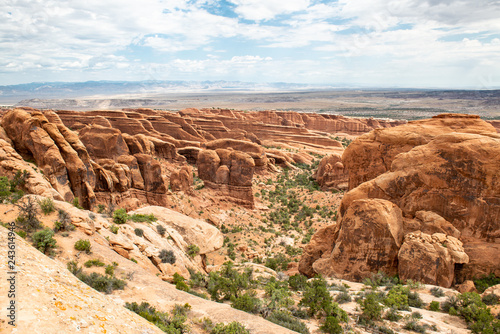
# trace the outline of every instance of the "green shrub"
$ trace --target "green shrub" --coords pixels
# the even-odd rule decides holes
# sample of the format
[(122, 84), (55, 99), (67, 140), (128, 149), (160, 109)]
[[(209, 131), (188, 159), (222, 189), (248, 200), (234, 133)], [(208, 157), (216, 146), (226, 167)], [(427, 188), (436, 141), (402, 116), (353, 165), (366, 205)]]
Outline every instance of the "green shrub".
[(235, 321), (225, 325), (222, 323), (217, 324), (210, 333), (213, 334), (250, 334), (250, 332), (240, 323)]
[(313, 316), (323, 311), (328, 315), (333, 310), (334, 306), (333, 299), (327, 289), (327, 283), (321, 276), (309, 281), (303, 295), (303, 298), (299, 301), (299, 306), (303, 306), (307, 308), (310, 316)]
[(340, 292), (335, 298), (335, 300), (337, 303), (342, 304), (350, 302), (352, 299), (349, 293), (345, 291)]
[(362, 283), (373, 288), (379, 287), (380, 286), (384, 286), (391, 287), (399, 283), (399, 281), (397, 277), (391, 277), (387, 276), (384, 272), (379, 271), (378, 273), (372, 275), (372, 277), (363, 279)]
[[(144, 302), (139, 305), (135, 302), (131, 303), (126, 302), (125, 307), (139, 315), (147, 320), (152, 323), (166, 333), (173, 334), (179, 334), (188, 332), (188, 328), (185, 323), (186, 319), (185, 312), (179, 312), (179, 308), (174, 307), (171, 317), (168, 313), (164, 312), (157, 311), (154, 307), (149, 305), (149, 303)], [(185, 308), (183, 306), (179, 306), (182, 308)]]
[(398, 311), (398, 310), (394, 308), (390, 308), (387, 312), (385, 316), (385, 319), (395, 322), (399, 321), (402, 317), (402, 316)]
[(249, 292), (247, 292), (242, 295), (236, 298), (233, 298), (231, 302), (231, 306), (234, 308), (250, 313), (258, 313), (260, 309), (261, 303), (260, 299), (255, 297), (255, 293)]
[(157, 232), (163, 237), (165, 236), (166, 232), (166, 228), (161, 225), (157, 225)]
[(93, 260), (89, 260), (84, 263), (85, 267), (89, 268), (90, 267), (94, 266), (103, 267), (105, 264), (98, 259), (91, 259)]
[(85, 240), (81, 239), (76, 242), (75, 241), (74, 247), (75, 249), (81, 251), (85, 251), (88, 255), (91, 251), (91, 244), (89, 240)]
[(426, 333), (426, 328), (422, 325), (417, 322), (418, 321), (412, 320), (410, 320), (405, 323), (404, 329), (413, 331), (418, 333), (422, 333), (422, 334)]
[(63, 223), (59, 222), (60, 221), (55, 221), (54, 224), (54, 229), (53, 227), (54, 232), (57, 232), (64, 229)]
[(458, 298), (455, 296), (449, 296), (445, 301), (441, 303), (441, 307), (442, 311), (446, 313), (450, 313), (450, 309), (452, 308), (456, 310), (458, 307)]
[(105, 274), (109, 275), (110, 276), (114, 276), (114, 274), (115, 266), (111, 265), (107, 265), (105, 269)]
[(137, 264), (139, 262), (134, 258), (129, 259), (133, 262)]
[(289, 285), (292, 290), (297, 291), (303, 291), (307, 286), (307, 277), (303, 275), (299, 274), (295, 274), (295, 275), (289, 277), (288, 282)]
[(98, 208), (97, 212), (100, 214), (104, 213), (106, 208), (105, 205), (101, 204), (98, 204), (97, 207)]
[(500, 284), (500, 277), (497, 277), (492, 273), (487, 276), (484, 276), (478, 279), (475, 279), (474, 282), (476, 289), (480, 292), (478, 293), (482, 293), (488, 288), (495, 285)]
[(320, 326), (320, 330), (325, 333), (338, 334), (342, 334), (344, 329), (340, 326), (339, 321), (336, 317), (331, 316), (327, 316), (324, 323)]
[(380, 320), (382, 315), (383, 307), (380, 303), (380, 297), (376, 293), (372, 292), (366, 295), (365, 298), (358, 299), (357, 301), (361, 308), (363, 317), (369, 320)]
[(24, 231), (20, 230), (15, 232), (17, 233), (15, 234), (18, 234), (21, 238), (26, 239), (27, 233)]
[(429, 310), (436, 312), (439, 312), (440, 310), (440, 306), (439, 302), (435, 301), (432, 301), (429, 306)]
[(55, 208), (53, 200), (50, 198), (44, 198), (38, 202), (42, 211), (45, 215), (47, 215), (55, 211)]
[(408, 297), (409, 291), (408, 287), (405, 287), (401, 285), (396, 285), (389, 291), (387, 295), (384, 299), (383, 302), (386, 306), (400, 310), (409, 310)]
[(143, 237), (144, 233), (144, 230), (139, 228), (135, 228), (134, 231), (135, 234), (140, 237)]
[(482, 302), (487, 305), (495, 305), (499, 303), (499, 298), (497, 295), (493, 294), (487, 294), (482, 297)]
[(73, 206), (74, 206), (79, 209), (83, 209), (84, 208), (80, 206), (79, 202), (79, 198), (77, 197), (75, 197), (72, 202)]
[(430, 289), (430, 293), (434, 296), (436, 297), (440, 297), (444, 296), (444, 292), (441, 288), (435, 287), (434, 287)]
[(98, 291), (106, 293), (110, 293), (114, 290), (118, 289), (122, 290), (126, 284), (126, 282), (111, 276), (105, 276), (101, 274), (95, 272), (88, 275), (83, 272), (81, 267), (79, 267), (75, 261), (70, 261), (67, 265), (69, 271), (73, 273), (76, 277), (86, 284)]
[(295, 303), (291, 297), (291, 293), (288, 288), (288, 283), (279, 281), (272, 277), (269, 281), (264, 287), (266, 294), (267, 300), (266, 298), (267, 303), (266, 307), (271, 310), (277, 310), (283, 308), (287, 308)]
[(51, 249), (56, 247), (56, 241), (57, 240), (53, 239), (54, 233), (50, 228), (45, 228), (44, 230), (37, 232), (32, 235), (33, 245), (40, 251), (45, 254), (45, 253)]
[(279, 270), (285, 271), (288, 269), (288, 265), (290, 261), (284, 254), (280, 253), (275, 256), (276, 257), (270, 258), (268, 258), (265, 263), (265, 266), (271, 269), (277, 271), (281, 271)]
[(265, 319), (269, 321), (296, 332), (304, 334), (309, 334), (309, 331), (306, 325), (301, 321), (295, 318), (289, 311), (285, 310), (275, 310)]
[(110, 227), (110, 231), (115, 234), (117, 234), (119, 230), (120, 227), (114, 224), (113, 223)]
[(417, 292), (411, 291), (408, 294), (408, 305), (411, 307), (421, 308), (425, 306), (425, 304)]
[(187, 254), (192, 258), (193, 258), (198, 254), (200, 250), (198, 246), (193, 244), (192, 244), (188, 246)]
[(171, 250), (170, 250), (162, 249), (159, 254), (159, 258), (161, 259), (162, 263), (166, 263), (173, 264), (176, 262), (176, 258), (173, 251)]
[(42, 227), (41, 223), (37, 217), (38, 213), (38, 209), (36, 204), (32, 197), (26, 197), (21, 201), (19, 201), (14, 204), (19, 208), (19, 214), (16, 219), (16, 223), (19, 228), (27, 232), (35, 231)]
[(232, 262), (225, 262), (219, 271), (213, 271), (209, 273), (209, 278), (207, 284), (207, 291), (210, 295), (213, 301), (229, 300), (232, 298), (237, 298), (246, 290), (251, 286), (251, 282), (250, 278), (253, 272), (247, 268), (243, 274), (234, 269), (234, 266)]
[(144, 222), (151, 223), (157, 221), (157, 218), (152, 214), (132, 214), (132, 215), (128, 217), (130, 219), (135, 222)]
[(122, 208), (115, 210), (113, 214), (113, 222), (116, 224), (124, 224), (127, 222), (128, 216), (126, 210)]

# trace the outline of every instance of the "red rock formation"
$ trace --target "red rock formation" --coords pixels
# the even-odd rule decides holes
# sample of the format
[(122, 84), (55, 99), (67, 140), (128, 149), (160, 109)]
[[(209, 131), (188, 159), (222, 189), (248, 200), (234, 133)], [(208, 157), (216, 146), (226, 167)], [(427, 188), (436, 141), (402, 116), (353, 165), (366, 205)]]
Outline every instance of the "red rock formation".
[[(391, 276), (397, 274), (398, 252), (403, 239), (403, 220), (400, 209), (391, 202), (379, 199), (367, 199), (354, 201), (336, 227), (333, 238), (330, 242), (332, 246), (332, 252), (324, 252), (321, 258), (316, 260), (312, 265), (312, 272), (327, 276), (351, 280), (359, 280), (371, 276), (374, 272), (382, 271)], [(304, 261), (312, 261), (307, 257), (302, 257), (299, 269), (303, 274), (311, 272)]]
[(207, 150), (200, 151), (197, 162), (198, 171), (198, 175), (208, 187), (218, 190), (221, 195), (245, 206), (253, 208), (254, 202), (252, 187), (252, 182), (255, 166), (254, 159), (246, 153), (239, 151), (220, 149), (216, 150)]
[(193, 194), (192, 184), (193, 186), (193, 172), (191, 166), (183, 166), (180, 170), (172, 172), (170, 179), (170, 186), (173, 191), (182, 191), (188, 194)]
[(391, 128), (383, 129), (379, 129), (363, 135), (354, 140), (346, 149), (342, 158), (344, 166), (349, 170), (349, 189), (352, 189), (364, 182), (370, 180), (383, 173), (389, 170), (392, 162), (397, 155), (403, 152), (407, 152), (417, 146), (426, 144), (437, 136), (447, 133), (455, 132), (468, 133), (473, 133), (496, 132), (492, 126), (475, 115), (451, 114), (442, 114), (429, 119), (408, 122), (408, 124)]
[(266, 168), (267, 164), (267, 159), (266, 154), (264, 148), (257, 144), (250, 142), (238, 140), (230, 139), (220, 139), (205, 143), (204, 147), (209, 150), (226, 149), (231, 149), (243, 152), (251, 156), (257, 169), (262, 169)]
[(313, 177), (321, 187), (323, 191), (324, 190), (331, 189), (341, 190), (347, 189), (348, 185), (348, 173), (344, 166), (342, 162), (342, 158), (340, 154), (332, 154), (322, 158), (318, 166), (318, 167), (314, 173)]

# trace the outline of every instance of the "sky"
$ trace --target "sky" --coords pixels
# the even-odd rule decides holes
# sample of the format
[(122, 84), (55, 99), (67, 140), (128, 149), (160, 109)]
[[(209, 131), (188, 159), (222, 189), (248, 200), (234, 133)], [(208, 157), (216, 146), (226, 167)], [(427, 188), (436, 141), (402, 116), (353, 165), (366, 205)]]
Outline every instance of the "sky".
[(489, 89), (500, 88), (500, 0), (341, 0), (335, 1), (313, 0), (132, 0), (0, 0), (0, 85), (53, 81), (124, 80), (128, 81), (159, 80), (273, 82), (287, 82), (338, 86)]

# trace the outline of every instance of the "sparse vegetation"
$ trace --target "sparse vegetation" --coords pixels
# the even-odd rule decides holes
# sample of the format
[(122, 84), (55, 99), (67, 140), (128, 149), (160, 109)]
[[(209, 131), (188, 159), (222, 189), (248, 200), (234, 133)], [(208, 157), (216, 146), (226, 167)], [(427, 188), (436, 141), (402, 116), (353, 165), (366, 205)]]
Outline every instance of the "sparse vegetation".
[(113, 222), (116, 224), (124, 224), (127, 222), (128, 216), (126, 210), (121, 208), (116, 210), (115, 210), (113, 214)]
[(165, 236), (166, 232), (166, 228), (161, 225), (158, 224), (156, 228), (157, 228), (157, 232), (163, 237)]
[(75, 241), (74, 247), (76, 250), (83, 251), (88, 254), (91, 252), (91, 244), (89, 240), (85, 240), (81, 239), (76, 242)]
[(191, 258), (193, 258), (197, 255), (198, 255), (200, 250), (198, 246), (193, 244), (192, 244), (188, 246), (187, 253)]
[(166, 263), (173, 264), (176, 262), (176, 258), (173, 251), (171, 250), (170, 250), (162, 249), (159, 254), (159, 258), (161, 259), (162, 263)]
[(134, 214), (130, 216), (127, 217), (130, 219), (135, 222), (144, 222), (151, 223), (157, 221), (157, 218), (152, 214)]
[(55, 248), (56, 246), (56, 241), (53, 237), (54, 235), (54, 231), (49, 228), (45, 228), (44, 230), (36, 232), (32, 235), (33, 245), (41, 252), (45, 254), (51, 249)]
[(140, 237), (143, 237), (144, 233), (144, 230), (139, 228), (135, 228), (134, 231), (135, 234)]
[(120, 227), (114, 224), (113, 223), (110, 227), (110, 231), (115, 234), (117, 234), (120, 228)]
[(106, 293), (110, 293), (114, 290), (118, 289), (122, 290), (126, 284), (126, 282), (120, 279), (107, 275), (105, 276), (101, 274), (93, 272), (94, 273), (88, 274), (84, 273), (81, 267), (78, 267), (78, 264), (74, 261), (70, 261), (67, 265), (69, 271), (73, 273), (76, 277), (86, 284), (98, 291)]
[(250, 333), (241, 323), (234, 321), (226, 325), (222, 323), (217, 324), (212, 330), (209, 334), (250, 334)]
[(55, 211), (55, 206), (53, 200), (50, 198), (44, 198), (38, 202), (41, 209), (44, 214), (47, 215)]
[(91, 259), (93, 260), (89, 260), (84, 263), (84, 266), (88, 268), (93, 267), (91, 266), (103, 267), (105, 264), (98, 259)]
[(188, 333), (189, 328), (185, 323), (186, 319), (186, 315), (190, 308), (191, 308), (189, 304), (174, 306), (174, 308), (170, 314), (156, 310), (157, 309), (146, 302), (141, 303), (140, 305), (135, 302), (131, 303), (126, 302), (125, 307), (149, 321), (166, 333), (173, 334), (177, 334)]

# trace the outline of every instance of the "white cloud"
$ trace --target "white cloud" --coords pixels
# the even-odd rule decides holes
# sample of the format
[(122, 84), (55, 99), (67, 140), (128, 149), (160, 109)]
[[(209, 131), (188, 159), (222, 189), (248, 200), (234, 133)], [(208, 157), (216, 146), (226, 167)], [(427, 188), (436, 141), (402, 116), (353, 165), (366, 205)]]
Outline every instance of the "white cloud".
[(244, 18), (248, 20), (260, 21), (263, 20), (270, 20), (281, 14), (286, 14), (306, 10), (310, 3), (310, 0), (288, 0), (285, 2), (281, 0), (228, 0), (237, 6), (235, 12), (242, 16)]

